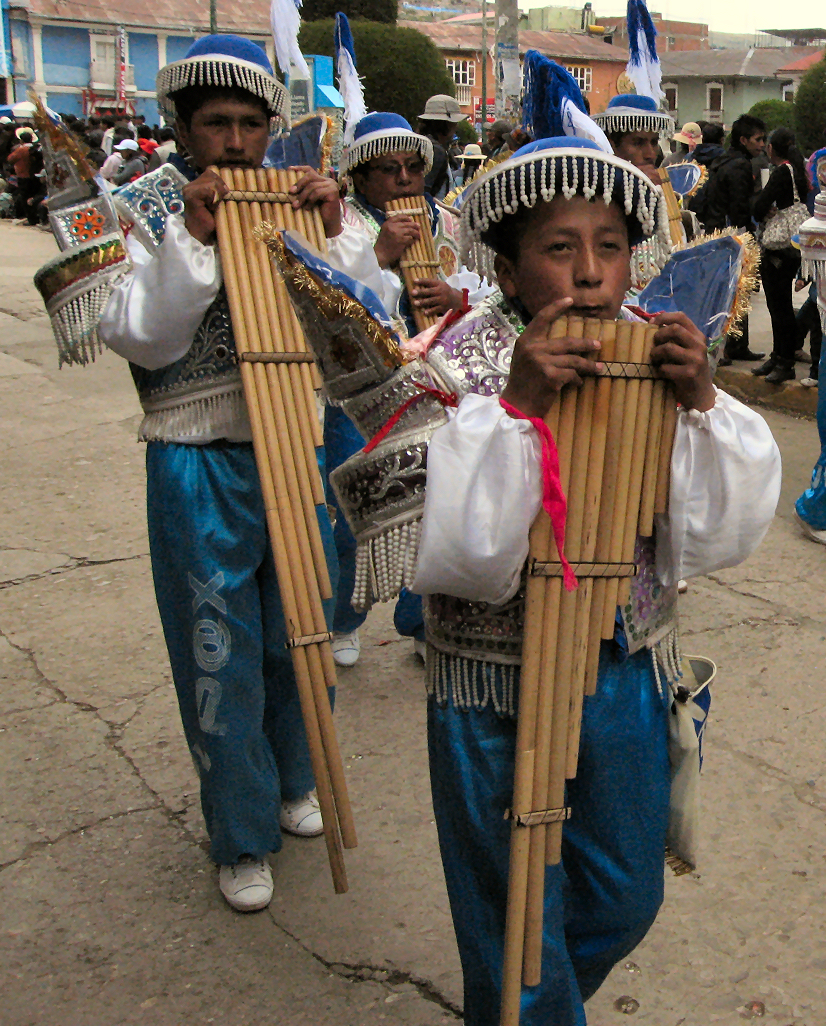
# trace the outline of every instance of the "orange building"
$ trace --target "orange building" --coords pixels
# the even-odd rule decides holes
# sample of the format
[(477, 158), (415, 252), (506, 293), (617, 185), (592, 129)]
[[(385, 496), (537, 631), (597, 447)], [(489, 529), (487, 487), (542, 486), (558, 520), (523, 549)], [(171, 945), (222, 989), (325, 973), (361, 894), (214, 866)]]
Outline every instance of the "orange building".
[[(529, 49), (535, 49), (566, 67), (576, 80), (595, 113), (603, 111), (609, 101), (618, 91), (618, 79), (624, 71), (629, 55), (626, 50), (583, 33), (550, 32), (519, 29), (520, 57)], [(452, 20), (439, 22), (400, 22), (400, 26), (416, 29), (429, 37), (441, 52), (456, 84), (456, 97), (463, 111), (473, 120), (477, 120), (482, 98), (482, 29), (480, 24), (458, 24)], [(495, 82), (492, 57), (487, 54), (488, 101), (492, 110), (495, 93)], [(488, 30), (488, 51), (492, 48), (494, 40), (494, 25), (491, 17)], [(487, 120), (495, 120), (490, 112)]]
[[(710, 46), (709, 39), (709, 30), (707, 24), (666, 20), (658, 13), (651, 13), (658, 34), (657, 49), (659, 54), (677, 51), (708, 50)], [(616, 44), (624, 47), (628, 46), (626, 16), (610, 17), (599, 16), (598, 21), (601, 26), (614, 29), (614, 40)]]

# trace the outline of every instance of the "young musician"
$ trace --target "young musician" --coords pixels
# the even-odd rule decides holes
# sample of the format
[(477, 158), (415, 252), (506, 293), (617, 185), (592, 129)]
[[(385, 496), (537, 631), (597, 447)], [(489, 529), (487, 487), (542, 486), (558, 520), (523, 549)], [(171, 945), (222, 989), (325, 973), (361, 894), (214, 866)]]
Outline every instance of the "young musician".
[[(273, 894), (268, 855), (281, 849), (281, 830), (313, 837), (322, 829), (270, 546), (215, 235), (215, 208), (227, 188), (210, 166), (260, 167), (267, 147), (271, 117), (284, 117), (290, 101), (260, 46), (240, 37), (211, 35), (192, 44), (186, 58), (160, 69), (157, 87), (159, 103), (176, 128), (187, 162), (173, 153), (171, 160), (189, 181), (166, 205), (177, 211), (162, 219), (152, 253), (131, 234), (127, 243), (134, 266), (111, 295), (99, 325), (99, 336), (130, 362), (145, 414), (139, 435), (147, 444), (148, 529), (155, 587), (187, 742), (200, 775), (202, 807), (222, 893), (232, 907), (244, 912), (265, 908)], [(307, 168), (295, 187), (294, 206), (318, 206), (329, 239), (330, 261), (365, 281), (380, 273), (371, 248), (352, 230), (342, 226), (337, 186)], [(147, 192), (136, 206), (136, 220), (144, 225), (155, 194), (175, 189), (163, 168), (143, 180)], [(325, 506), (317, 511), (333, 578), (336, 564)]]
[(641, 170), (656, 184), (661, 183), (656, 164), (660, 148), (660, 137), (664, 135), (672, 136), (675, 126), (674, 118), (660, 110), (654, 100), (644, 95), (623, 94), (612, 98), (604, 112), (593, 115), (593, 120), (607, 135), (615, 154), (628, 161)]
[[(477, 269), (484, 265), (484, 243), (495, 252), (494, 269), (506, 301), (490, 301), (444, 332), (427, 354), (427, 363), (464, 396), (451, 420), (432, 434), (427, 457), (427, 490), (415, 590), (424, 594), (429, 686), (428, 724), (431, 782), (443, 864), (464, 975), (467, 1026), (496, 1026), (499, 1020), (510, 832), (504, 813), (512, 801), (528, 532), (542, 502), (539, 434), (526, 418), (544, 418), (564, 387), (577, 387), (598, 368), (599, 344), (589, 339), (550, 339), (549, 328), (559, 316), (636, 319), (622, 304), (628, 287), (630, 247), (668, 228), (660, 214), (661, 194), (638, 168), (583, 139), (544, 139), (524, 147), (475, 185), (463, 205), (463, 237), (471, 243)], [(669, 513), (658, 519), (655, 540), (638, 540), (639, 577), (634, 579), (630, 617), (618, 618), (614, 641), (602, 641), (597, 692), (585, 699), (577, 776), (568, 784), (561, 864), (546, 869), (542, 983), (523, 990), (521, 1026), (585, 1026), (584, 1003), (650, 929), (663, 897), (663, 859), (669, 800), (666, 702), (638, 627), (663, 654), (676, 654), (676, 581), (745, 560), (762, 538), (774, 513), (780, 482), (779, 452), (763, 418), (712, 385), (703, 336), (683, 313), (659, 314), (652, 360), (675, 386), (680, 408), (673, 456)]]

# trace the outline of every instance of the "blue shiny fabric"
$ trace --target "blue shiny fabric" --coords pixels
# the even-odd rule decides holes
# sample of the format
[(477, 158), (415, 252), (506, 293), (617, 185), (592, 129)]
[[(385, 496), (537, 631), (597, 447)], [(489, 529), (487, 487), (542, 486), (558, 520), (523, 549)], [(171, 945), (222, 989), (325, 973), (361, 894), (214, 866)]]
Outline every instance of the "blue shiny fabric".
[[(281, 800), (294, 800), (314, 788), (313, 777), (284, 621), (252, 445), (220, 442), (202, 446), (152, 442), (147, 445), (147, 497), (150, 550), (155, 589), (187, 743), (200, 776), (202, 807), (214, 862), (233, 865), (243, 853), (260, 858), (281, 848), (279, 817)], [(319, 506), (318, 515), (334, 588), (337, 580), (335, 552), (326, 507)], [(325, 604), (328, 621), (332, 614), (332, 600)]]
[[(602, 642), (597, 694), (584, 700), (579, 766), (576, 778), (568, 784), (567, 801), (573, 815), (565, 826), (561, 863), (546, 870), (542, 979), (537, 987), (523, 989), (520, 1026), (586, 1026), (583, 1002), (595, 993), (613, 966), (639, 943), (653, 923), (663, 899), (664, 853), (670, 791), (670, 770), (667, 749), (667, 704), (657, 691), (648, 651), (617, 661), (613, 642)], [(467, 1026), (499, 1026), (501, 978), (507, 891), (510, 826), (502, 817), (512, 800), (516, 721), (496, 715), (492, 708), (467, 713), (429, 700), (428, 737), (433, 801), (443, 865), (464, 976), (464, 1021)]]
[(826, 346), (822, 346), (818, 370), (818, 381), (823, 383), (819, 388), (816, 414), (818, 430), (821, 446), (821, 453), (814, 467), (810, 487), (796, 500), (795, 509), (798, 515), (812, 528), (819, 531), (826, 530)]

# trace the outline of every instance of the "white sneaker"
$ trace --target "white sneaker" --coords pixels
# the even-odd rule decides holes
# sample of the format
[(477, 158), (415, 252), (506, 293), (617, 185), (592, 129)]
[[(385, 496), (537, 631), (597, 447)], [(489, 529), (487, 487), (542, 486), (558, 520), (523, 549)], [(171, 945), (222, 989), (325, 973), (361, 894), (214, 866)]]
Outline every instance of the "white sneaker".
[(806, 537), (815, 542), (822, 544), (826, 544), (826, 531), (818, 530), (813, 528), (800, 517), (796, 510), (793, 511), (794, 518)]
[(685, 594), (688, 589), (688, 584), (686, 580), (680, 579), (677, 586), (678, 594)]
[(242, 856), (236, 864), (219, 866), (219, 887), (224, 897), (230, 906), (239, 912), (251, 912), (261, 910), (269, 906), (273, 893), (273, 884), (270, 866), (266, 860), (257, 860), (249, 856)]
[(426, 643), (422, 640), (414, 638), (413, 643), (414, 651), (415, 655), (419, 656), (424, 663), (426, 660)]
[(802, 387), (809, 388), (816, 388), (818, 385), (818, 379), (808, 376), (801, 379), (800, 383)]
[(340, 667), (351, 667), (357, 662), (360, 652), (360, 644), (358, 630), (347, 633), (334, 632), (331, 643), (331, 647), (334, 660)]
[(292, 802), (282, 802), (280, 817), (280, 825), (283, 830), (294, 835), (305, 837), (314, 837), (323, 833), (323, 823), (318, 800), (316, 793), (313, 791)]

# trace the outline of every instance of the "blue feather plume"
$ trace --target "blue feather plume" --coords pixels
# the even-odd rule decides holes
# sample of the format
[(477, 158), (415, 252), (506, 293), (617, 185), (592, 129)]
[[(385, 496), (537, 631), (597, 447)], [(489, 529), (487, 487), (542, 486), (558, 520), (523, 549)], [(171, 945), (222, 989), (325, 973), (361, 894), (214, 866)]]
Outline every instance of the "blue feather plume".
[(627, 29), (630, 57), (626, 70), (634, 85), (638, 94), (648, 96), (659, 104), (663, 97), (661, 86), (661, 68), (656, 47), (657, 31), (644, 0), (628, 0), (627, 11)]
[(335, 17), (335, 27), (334, 36), (336, 59), (337, 63), (341, 49), (346, 49), (349, 53), (352, 61), (353, 67), (357, 67), (354, 45), (352, 34), (347, 16), (343, 12), (338, 12)]
[(344, 140), (346, 146), (353, 142), (355, 128), (359, 121), (367, 114), (363, 86), (357, 72), (354, 43), (347, 16), (343, 12), (336, 13), (334, 35), (336, 67), (339, 89), (344, 101), (344, 119), (345, 123)]
[(563, 102), (568, 100), (585, 115), (586, 109), (580, 88), (570, 73), (552, 60), (535, 50), (528, 50), (525, 56), (523, 70), (523, 127), (536, 139), (549, 138), (565, 134), (563, 122)]

